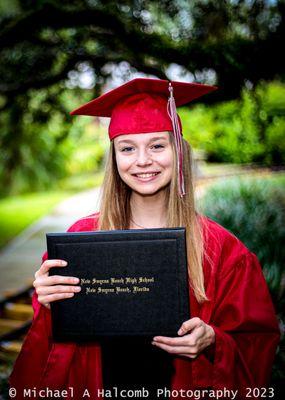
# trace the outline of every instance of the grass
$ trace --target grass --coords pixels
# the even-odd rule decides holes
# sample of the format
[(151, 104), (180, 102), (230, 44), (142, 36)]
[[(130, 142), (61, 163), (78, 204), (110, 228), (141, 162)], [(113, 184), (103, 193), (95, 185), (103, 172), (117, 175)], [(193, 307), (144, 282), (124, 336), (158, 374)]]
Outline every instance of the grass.
[[(239, 184), (243, 183), (251, 185), (255, 183), (268, 185), (272, 187), (279, 187), (281, 191), (282, 189), (285, 190), (285, 171), (277, 172), (272, 172), (265, 170), (264, 172), (260, 172), (260, 174), (251, 174), (251, 171), (249, 169), (248, 173), (238, 175), (239, 169), (234, 170), (235, 167), (232, 167), (233, 171), (237, 173), (237, 176), (222, 176), (222, 169), (220, 169), (224, 167), (218, 166), (216, 169), (216, 166), (206, 165), (205, 175), (209, 177), (216, 174), (216, 173), (221, 174), (220, 178), (207, 186), (206, 192), (209, 192), (213, 187), (213, 190), (224, 190), (229, 193), (231, 193), (232, 187), (238, 187)], [(231, 188), (228, 192), (226, 189), (230, 183)], [(225, 164), (224, 171), (228, 172), (227, 165)], [(245, 171), (242, 168), (241, 171)]]
[(15, 236), (32, 223), (49, 212), (61, 201), (73, 193), (70, 191), (54, 191), (52, 192), (42, 192), (29, 194), (25, 194), (6, 198), (0, 200), (0, 218), (1, 222), (0, 227), (0, 248), (6, 244)]
[(61, 201), (70, 196), (81, 191), (92, 189), (101, 185), (103, 180), (103, 172), (99, 171), (98, 173), (77, 175), (72, 176), (67, 179), (60, 181), (57, 186), (59, 190), (53, 191), (37, 192), (33, 193), (10, 196), (0, 200), (0, 218), (1, 222), (0, 227), (0, 249), (8, 243), (9, 241), (35, 221), (47, 214)]
[[(59, 183), (60, 190), (55, 191), (41, 192), (8, 197), (0, 200), (0, 216), (1, 220), (0, 229), (0, 248), (4, 246), (14, 237), (32, 223), (49, 212), (62, 200), (76, 192), (96, 187), (101, 185), (103, 178), (103, 172), (99, 172), (95, 174), (87, 174), (79, 176), (76, 175), (65, 180)], [(218, 172), (222, 169), (235, 168), (237, 166), (225, 165), (207, 165), (207, 176)], [(277, 175), (273, 180), (281, 181), (285, 177), (282, 173), (283, 177)]]
[(94, 188), (102, 185), (104, 175), (104, 171), (103, 170), (96, 173), (77, 174), (64, 179), (62, 181), (58, 182), (58, 186), (63, 190), (73, 190), (77, 192), (78, 192)]
[(202, 174), (208, 177), (218, 175), (222, 175), (225, 173), (235, 173), (243, 171), (246, 167), (243, 165), (238, 164), (220, 163), (214, 163), (200, 162), (198, 165)]

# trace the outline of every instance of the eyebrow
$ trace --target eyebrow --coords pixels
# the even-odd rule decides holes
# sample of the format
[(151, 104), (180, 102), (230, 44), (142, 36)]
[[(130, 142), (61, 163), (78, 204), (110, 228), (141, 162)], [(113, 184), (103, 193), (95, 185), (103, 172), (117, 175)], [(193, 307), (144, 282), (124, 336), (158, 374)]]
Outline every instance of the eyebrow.
[[(153, 142), (159, 140), (167, 140), (167, 138), (165, 137), (163, 137), (159, 136), (161, 137), (156, 137), (152, 138), (149, 142)], [(118, 144), (127, 143), (133, 144), (134, 142), (134, 141), (126, 139), (122, 139), (124, 140), (120, 140), (118, 143)]]

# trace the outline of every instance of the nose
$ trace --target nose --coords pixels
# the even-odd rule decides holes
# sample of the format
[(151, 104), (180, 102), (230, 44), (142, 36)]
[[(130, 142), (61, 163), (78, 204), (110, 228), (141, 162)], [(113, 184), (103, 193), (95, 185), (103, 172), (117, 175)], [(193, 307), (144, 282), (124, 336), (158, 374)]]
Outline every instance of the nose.
[(136, 163), (137, 166), (142, 166), (142, 167), (147, 165), (151, 165), (152, 164), (152, 160), (150, 154), (144, 149), (140, 149), (138, 153)]

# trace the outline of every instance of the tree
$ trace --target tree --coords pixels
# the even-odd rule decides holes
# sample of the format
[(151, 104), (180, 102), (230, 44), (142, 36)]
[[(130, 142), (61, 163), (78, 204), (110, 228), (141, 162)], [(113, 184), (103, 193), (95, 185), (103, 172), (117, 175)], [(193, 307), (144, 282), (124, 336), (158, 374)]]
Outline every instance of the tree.
[[(94, 73), (94, 88), (88, 99), (101, 91), (102, 86), (113, 72), (112, 66), (128, 61), (128, 67), (124, 71), (127, 79), (133, 70), (161, 78), (168, 78), (168, 66), (173, 63), (179, 64), (181, 70), (192, 74), (194, 80), (218, 85), (221, 90), (208, 97), (207, 102), (236, 98), (245, 84), (254, 85), (261, 79), (284, 78), (284, 60), (280, 55), (284, 30), (285, 1), (247, 0), (195, 0), (190, 2), (186, 0), (163, 0), (159, 2), (150, 0), (77, 0), (71, 1), (39, 0), (35, 1), (25, 0), (5, 0), (0, 9), (0, 77), (0, 110), (2, 114), (0, 121), (4, 127), (0, 139), (7, 152), (2, 158), (3, 169), (12, 179), (16, 165), (22, 162), (16, 150), (9, 146), (15, 133), (20, 134), (23, 119), (27, 108), (32, 115), (32, 120), (44, 124), (50, 117), (50, 109), (66, 115), (67, 111), (60, 101), (60, 95), (66, 88), (66, 80), (78, 77), (84, 68)], [(36, 91), (44, 92), (44, 102), (36, 109), (30, 110), (30, 103)], [(9, 186), (9, 178), (5, 184)]]
[(108, 62), (117, 63), (127, 60), (134, 69), (163, 78), (167, 77), (165, 70), (170, 63), (176, 62), (194, 74), (210, 68), (216, 73), (217, 83), (223, 90), (223, 98), (235, 97), (246, 80), (256, 83), (261, 79), (272, 79), (278, 75), (284, 77), (284, 61), (280, 56), (284, 31), (284, 1), (212, 1), (197, 0), (190, 2), (181, 0), (160, 2), (144, 0), (115, 2), (111, 0), (98, 1), (82, 0), (57, 2), (53, 0), (43, 0), (33, 1), (21, 0), (11, 15), (7, 15), (2, 11), (0, 42), (1, 52), (1, 92), (9, 98), (33, 88), (44, 88), (65, 80), (70, 72), (83, 62), (88, 62), (95, 72), (97, 78), (105, 78), (108, 73), (104, 68)]

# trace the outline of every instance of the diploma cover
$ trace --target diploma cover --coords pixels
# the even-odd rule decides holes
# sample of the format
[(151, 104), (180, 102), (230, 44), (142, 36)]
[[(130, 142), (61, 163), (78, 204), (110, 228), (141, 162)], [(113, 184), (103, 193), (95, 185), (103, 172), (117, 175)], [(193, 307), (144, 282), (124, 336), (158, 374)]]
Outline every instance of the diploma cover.
[(79, 341), (94, 340), (112, 337), (152, 337), (156, 335), (171, 336), (176, 336), (181, 323), (190, 318), (188, 278), (186, 257), (185, 228), (159, 228), (157, 229), (122, 230), (66, 233), (47, 233), (47, 246), (49, 259), (62, 259), (68, 262), (68, 267), (55, 267), (50, 269), (50, 275), (74, 276), (80, 279), (81, 292), (75, 294), (72, 298), (51, 302), (52, 329), (54, 341)]

